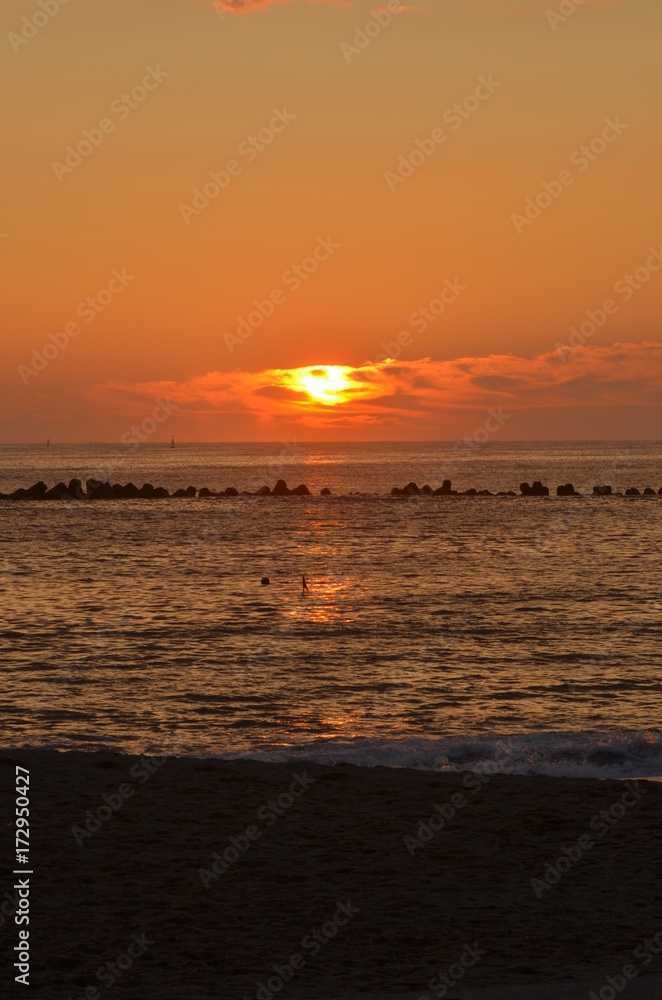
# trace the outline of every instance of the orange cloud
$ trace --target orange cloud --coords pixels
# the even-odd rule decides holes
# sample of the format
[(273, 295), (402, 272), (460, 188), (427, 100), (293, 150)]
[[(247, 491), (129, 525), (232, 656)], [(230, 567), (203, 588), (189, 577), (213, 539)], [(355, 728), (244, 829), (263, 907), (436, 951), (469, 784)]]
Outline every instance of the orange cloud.
[(273, 2), (282, 3), (288, 3), (292, 0), (216, 0), (213, 4), (214, 8), (224, 13), (243, 14), (249, 13), (257, 9), (264, 9)]
[[(281, 4), (293, 2), (291, 0), (214, 0), (213, 6), (222, 13), (241, 14), (247, 14), (259, 9), (264, 10), (273, 4)], [(309, 3), (330, 3), (336, 6), (350, 6), (340, 0), (308, 0)]]
[[(537, 14), (542, 10), (558, 10), (562, 0), (534, 0), (533, 6), (530, 0), (473, 0), (472, 6), (484, 13), (512, 15), (526, 15)], [(565, 0), (563, 8), (567, 17), (574, 12), (567, 5), (571, 3), (577, 8), (584, 6), (603, 6), (612, 5), (620, 2), (620, 0)]]
[[(240, 14), (247, 14), (259, 9), (266, 9), (273, 4), (283, 4), (292, 2), (292, 0), (214, 0), (213, 6), (223, 13)], [(487, 12), (497, 13), (518, 14), (530, 11), (529, 0), (522, 0), (518, 3), (508, 2), (504, 3), (499, 0), (474, 0), (474, 6)], [(404, 2), (396, 7), (377, 6), (372, 9), (381, 12), (389, 9), (393, 12), (404, 12), (414, 10), (430, 11), (431, 7), (412, 4)], [(310, 4), (321, 3), (329, 3), (334, 6), (349, 7), (353, 5), (349, 0), (308, 0)], [(578, 7), (583, 3), (589, 5), (606, 5), (618, 2), (618, 0), (574, 0)], [(552, 0), (536, 0), (539, 6), (543, 4), (549, 6)]]
[(412, 361), (394, 360), (358, 366), (323, 365), (290, 369), (269, 369), (257, 372), (211, 372), (182, 381), (111, 382), (95, 387), (93, 401), (114, 408), (137, 398), (148, 402), (164, 396), (192, 414), (212, 416), (250, 416), (257, 424), (292, 418), (308, 427), (339, 428), (364, 424), (414, 428), (452, 410), (502, 406), (510, 411), (545, 408), (660, 406), (662, 383), (662, 342), (644, 342), (559, 350), (531, 358), (495, 354), (480, 358), (464, 357), (440, 362), (426, 358)]

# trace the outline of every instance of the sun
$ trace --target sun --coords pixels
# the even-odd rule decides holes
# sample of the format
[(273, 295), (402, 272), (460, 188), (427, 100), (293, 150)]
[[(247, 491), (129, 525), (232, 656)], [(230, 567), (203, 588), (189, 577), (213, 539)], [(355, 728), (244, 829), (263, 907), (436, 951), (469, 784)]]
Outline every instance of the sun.
[(297, 374), (300, 388), (312, 399), (324, 405), (334, 406), (346, 399), (346, 393), (353, 388), (353, 380), (346, 374), (352, 370), (343, 366), (332, 365), (297, 369)]
[(382, 365), (371, 364), (355, 367), (344, 365), (331, 365), (320, 364), (288, 369), (270, 369), (266, 374), (269, 380), (269, 385), (287, 390), (294, 394), (294, 398), (284, 405), (312, 412), (321, 413), (325, 410), (343, 404), (347, 406), (358, 402), (372, 400), (384, 395), (387, 387)]

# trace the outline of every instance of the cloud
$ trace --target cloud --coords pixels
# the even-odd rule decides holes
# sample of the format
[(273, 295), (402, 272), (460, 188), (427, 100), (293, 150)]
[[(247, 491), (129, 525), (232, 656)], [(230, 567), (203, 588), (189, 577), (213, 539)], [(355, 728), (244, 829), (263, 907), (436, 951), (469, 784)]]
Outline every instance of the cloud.
[[(485, 14), (490, 14), (512, 16), (539, 16), (540, 12), (550, 10), (555, 12), (559, 11), (562, 0), (524, 0), (471, 0), (471, 8)], [(577, 8), (584, 6), (607, 6), (617, 4), (622, 0), (565, 0), (563, 7), (566, 17), (575, 12), (569, 6), (570, 2)], [(455, 0), (458, 5), (460, 0)], [(461, 0), (463, 4), (465, 0)]]
[[(257, 10), (265, 10), (274, 4), (283, 4), (292, 2), (292, 0), (214, 0), (213, 4), (214, 8), (223, 14), (225, 13), (238, 15), (251, 13)], [(350, 6), (349, 2), (344, 2), (344, 0), (308, 0), (310, 4), (328, 3), (334, 6)]]
[(214, 419), (222, 416), (247, 419), (254, 425), (292, 420), (309, 427), (330, 428), (383, 425), (387, 428), (417, 428), (457, 410), (476, 410), (501, 405), (510, 412), (546, 408), (566, 408), (659, 406), (662, 395), (662, 342), (644, 342), (603, 346), (584, 345), (567, 352), (559, 350), (531, 358), (497, 354), (440, 361), (428, 359), (396, 360), (358, 366), (317, 366), (257, 371), (213, 371), (181, 381), (109, 382), (96, 386), (91, 396), (97, 406), (117, 411), (131, 401), (148, 403), (159, 397), (168, 397), (185, 412)]
[[(471, 0), (473, 8), (484, 13), (500, 14), (514, 16), (533, 14), (531, 0)], [(213, 0), (212, 6), (222, 14), (232, 14), (236, 15), (249, 14), (257, 10), (265, 10), (272, 6), (290, 3), (294, 0)], [(404, 1), (396, 7), (389, 7), (384, 4), (370, 9), (380, 12), (388, 10), (392, 12), (429, 11), (435, 9), (428, 4), (421, 5)], [(354, 0), (306, 0), (311, 4), (325, 4), (345, 8), (355, 6)], [(578, 5), (604, 6), (619, 3), (621, 0), (570, 0)], [(534, 7), (555, 9), (559, 6), (557, 0), (534, 0)], [(458, 4), (466, 5), (466, 0), (454, 0)]]
[(264, 9), (272, 3), (288, 3), (292, 0), (216, 0), (213, 4), (214, 8), (222, 13), (243, 14), (250, 13), (257, 9)]
[[(531, 0), (472, 0), (472, 7), (484, 13), (502, 14), (515, 16), (532, 14)], [(236, 15), (249, 14), (257, 10), (265, 10), (272, 6), (290, 3), (294, 0), (213, 0), (212, 6), (222, 14), (231, 14)], [(415, 4), (404, 1), (395, 8), (384, 5), (372, 8), (372, 11), (382, 12), (388, 10), (392, 12), (427, 11), (434, 9), (432, 6)], [(306, 0), (311, 4), (325, 4), (345, 8), (355, 6), (353, 0)], [(621, 0), (574, 0), (577, 6), (583, 5), (604, 6), (619, 3)], [(557, 0), (534, 0), (534, 5), (539, 9), (548, 8), (555, 9), (559, 6)], [(466, 0), (461, 0), (462, 5), (466, 5)]]
[[(213, 7), (222, 14), (249, 14), (257, 10), (265, 10), (274, 5), (290, 3), (294, 0), (213, 0)], [(428, 6), (420, 6), (404, 2), (395, 7), (381, 6), (371, 7), (371, 13), (380, 12), (400, 13), (415, 10), (430, 10)], [(310, 4), (323, 4), (341, 8), (350, 8), (354, 6), (353, 0), (306, 0)]]

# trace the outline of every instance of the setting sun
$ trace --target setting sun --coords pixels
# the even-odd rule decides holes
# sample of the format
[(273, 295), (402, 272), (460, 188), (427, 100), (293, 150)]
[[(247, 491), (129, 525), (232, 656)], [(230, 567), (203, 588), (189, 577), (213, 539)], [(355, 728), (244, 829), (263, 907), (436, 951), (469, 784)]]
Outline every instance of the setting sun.
[(278, 385), (298, 394), (304, 394), (304, 399), (299, 399), (298, 403), (307, 407), (319, 405), (330, 407), (359, 400), (373, 399), (383, 393), (383, 379), (378, 365), (358, 367), (338, 365), (318, 365), (284, 370), (280, 369), (269, 372), (273, 385)]
[(346, 373), (352, 369), (341, 366), (324, 366), (320, 367), (300, 369), (295, 373), (299, 376), (301, 388), (313, 399), (326, 405), (335, 405), (343, 401), (345, 392), (353, 387), (353, 383)]

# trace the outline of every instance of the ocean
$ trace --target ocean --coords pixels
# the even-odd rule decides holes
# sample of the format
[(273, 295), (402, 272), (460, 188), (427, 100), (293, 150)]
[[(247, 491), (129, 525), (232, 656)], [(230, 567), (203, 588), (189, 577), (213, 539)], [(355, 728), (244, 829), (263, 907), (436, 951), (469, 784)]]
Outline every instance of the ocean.
[[(451, 771), (488, 766), (504, 773), (612, 777), (661, 775), (662, 609), (662, 497), (591, 497), (594, 484), (611, 484), (614, 490), (662, 486), (662, 444), (646, 442), (533, 443), (191, 444), (74, 445), (0, 446), (0, 492), (79, 477), (168, 487), (254, 490), (284, 477), (290, 487), (307, 483), (311, 497), (16, 502), (0, 501), (1, 652), (3, 668), (1, 740), (3, 745), (199, 756), (338, 761)], [(518, 490), (520, 482), (539, 479), (552, 488), (571, 481), (583, 497), (391, 497), (390, 489), (412, 481), (437, 487), (448, 477), (456, 489)], [(304, 573), (310, 593), (301, 595)]]

